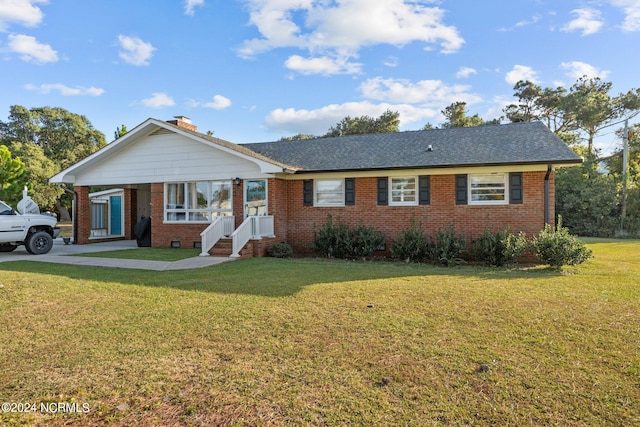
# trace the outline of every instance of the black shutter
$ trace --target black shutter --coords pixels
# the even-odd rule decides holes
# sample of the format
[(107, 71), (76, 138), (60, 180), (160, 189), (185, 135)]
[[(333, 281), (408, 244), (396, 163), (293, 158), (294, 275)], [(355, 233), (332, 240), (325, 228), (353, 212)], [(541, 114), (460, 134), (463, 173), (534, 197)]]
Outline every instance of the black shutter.
[(418, 177), (419, 185), (419, 205), (426, 205), (430, 204), (430, 176), (426, 175)]
[(455, 188), (456, 186), (455, 195), (456, 205), (467, 205), (467, 196), (468, 192), (467, 183), (467, 175), (465, 174), (455, 175)]
[(510, 196), (509, 201), (510, 204), (523, 204), (523, 180), (521, 172), (513, 172), (509, 174), (509, 192)]
[(304, 180), (303, 183), (303, 202), (304, 206), (313, 206), (313, 180)]
[(355, 205), (355, 179), (353, 178), (345, 178), (345, 205)]
[(388, 177), (378, 177), (377, 182), (378, 205), (388, 205)]

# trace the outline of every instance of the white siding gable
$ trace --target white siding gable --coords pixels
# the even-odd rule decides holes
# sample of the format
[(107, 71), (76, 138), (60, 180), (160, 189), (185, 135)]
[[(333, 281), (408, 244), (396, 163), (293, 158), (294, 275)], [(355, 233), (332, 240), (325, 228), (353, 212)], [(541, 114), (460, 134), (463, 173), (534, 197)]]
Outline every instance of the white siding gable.
[(118, 185), (144, 183), (190, 181), (242, 178), (266, 178), (270, 176), (262, 173), (257, 162), (229, 152), (212, 144), (204, 143), (179, 134), (168, 132), (159, 132), (145, 137), (116, 152), (110, 157), (101, 159), (98, 163), (76, 173), (74, 185)]

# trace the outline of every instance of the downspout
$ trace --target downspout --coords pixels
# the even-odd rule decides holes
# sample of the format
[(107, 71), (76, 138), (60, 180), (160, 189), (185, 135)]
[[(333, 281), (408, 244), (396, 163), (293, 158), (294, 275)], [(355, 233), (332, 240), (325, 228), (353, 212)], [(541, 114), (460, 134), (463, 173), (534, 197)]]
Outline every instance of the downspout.
[(544, 178), (544, 224), (550, 224), (549, 219), (550, 221), (550, 208), (549, 204), (550, 194), (549, 180), (552, 169), (552, 164), (548, 164), (547, 172)]

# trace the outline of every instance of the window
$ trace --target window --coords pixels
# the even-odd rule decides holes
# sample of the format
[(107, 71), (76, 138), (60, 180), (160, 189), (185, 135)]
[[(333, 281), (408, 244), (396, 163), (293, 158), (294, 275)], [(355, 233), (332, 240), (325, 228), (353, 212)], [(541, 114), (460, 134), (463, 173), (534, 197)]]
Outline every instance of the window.
[(316, 206), (345, 206), (344, 179), (333, 179), (331, 180), (314, 180), (315, 185), (314, 204)]
[(417, 194), (417, 177), (392, 177), (390, 180), (390, 195), (389, 199), (390, 205), (418, 205)]
[(503, 173), (493, 173), (491, 174), (475, 174), (469, 175), (469, 204), (508, 204), (507, 189), (507, 174)]
[(215, 216), (224, 216), (233, 214), (232, 203), (232, 191), (231, 180), (226, 180), (222, 181), (211, 181), (180, 183), (169, 183), (165, 185), (165, 221), (174, 222), (211, 222)]

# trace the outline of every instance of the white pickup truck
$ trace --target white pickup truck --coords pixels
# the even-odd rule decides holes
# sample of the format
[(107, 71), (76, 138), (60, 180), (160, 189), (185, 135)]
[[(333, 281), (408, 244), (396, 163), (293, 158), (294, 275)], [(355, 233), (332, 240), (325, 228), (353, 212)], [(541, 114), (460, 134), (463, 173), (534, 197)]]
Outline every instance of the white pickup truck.
[(55, 217), (47, 214), (31, 213), (26, 209), (21, 214), (0, 200), (0, 252), (10, 252), (16, 249), (20, 245), (24, 245), (27, 251), (32, 254), (45, 254), (49, 252), (53, 245), (53, 239), (57, 237), (61, 229), (56, 226), (57, 221)]

